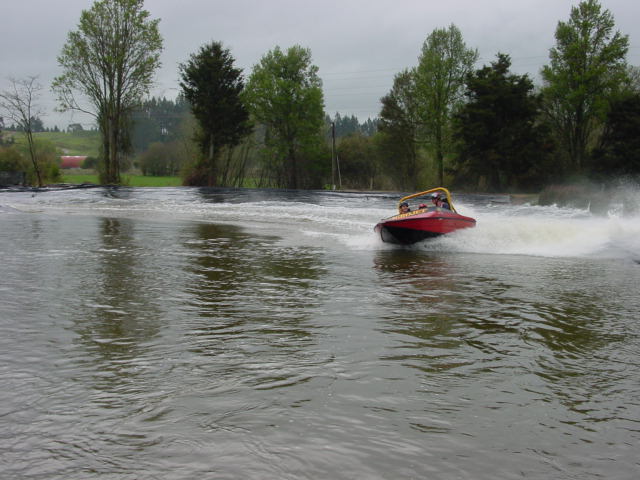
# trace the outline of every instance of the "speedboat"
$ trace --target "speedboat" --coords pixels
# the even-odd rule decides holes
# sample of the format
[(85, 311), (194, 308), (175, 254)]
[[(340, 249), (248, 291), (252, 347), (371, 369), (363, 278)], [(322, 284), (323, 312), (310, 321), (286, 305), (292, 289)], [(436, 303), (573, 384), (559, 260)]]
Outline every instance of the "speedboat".
[[(430, 238), (436, 237), (462, 229), (476, 226), (476, 219), (458, 214), (452, 203), (450, 191), (443, 187), (438, 187), (403, 197), (398, 203), (399, 213), (391, 217), (382, 220), (374, 227), (374, 231), (380, 234), (382, 241), (397, 244), (412, 244)], [(428, 198), (429, 204), (422, 203), (414, 210), (408, 209), (408, 200), (421, 198), (420, 197)]]

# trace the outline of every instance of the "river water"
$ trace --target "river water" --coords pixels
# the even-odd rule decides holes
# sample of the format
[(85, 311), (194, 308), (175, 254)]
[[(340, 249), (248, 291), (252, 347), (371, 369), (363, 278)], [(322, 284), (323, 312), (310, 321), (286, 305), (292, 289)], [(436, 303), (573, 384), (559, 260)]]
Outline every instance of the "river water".
[(15, 479), (591, 479), (636, 479), (640, 474), (640, 217), (623, 217), (615, 208), (598, 218), (584, 210), (509, 204), (506, 197), (455, 195), (457, 210), (478, 220), (476, 228), (410, 247), (383, 245), (371, 229), (379, 219), (395, 212), (395, 195), (244, 190), (97, 188), (46, 192), (0, 192), (0, 477)]

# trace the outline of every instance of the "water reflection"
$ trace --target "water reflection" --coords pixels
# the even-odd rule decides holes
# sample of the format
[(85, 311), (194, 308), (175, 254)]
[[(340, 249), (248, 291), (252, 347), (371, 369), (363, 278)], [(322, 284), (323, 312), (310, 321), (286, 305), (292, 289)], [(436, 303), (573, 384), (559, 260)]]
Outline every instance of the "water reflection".
[(112, 199), (124, 200), (128, 200), (133, 198), (134, 190), (130, 188), (126, 187), (115, 186), (113, 187), (106, 187), (99, 189), (99, 194), (104, 197)]
[[(387, 326), (393, 331), (394, 326), (400, 325), (417, 336), (430, 336), (422, 330), (425, 324), (441, 332), (449, 331), (453, 326), (451, 315), (461, 288), (457, 278), (459, 274), (457, 267), (445, 258), (417, 253), (415, 251), (403, 249), (377, 252), (374, 258), (374, 269), (377, 273), (380, 282), (384, 287), (385, 295), (383, 300), (390, 319), (395, 322)], [(424, 324), (419, 320), (425, 320)]]
[(525, 341), (530, 344), (542, 344), (547, 348), (538, 356), (535, 368), (536, 375), (543, 379), (555, 398), (571, 411), (580, 415), (582, 420), (579, 424), (584, 428), (589, 428), (587, 421), (616, 417), (617, 413), (611, 411), (610, 395), (626, 382), (625, 364), (631, 359), (621, 356), (622, 350), (615, 345), (623, 346), (626, 342), (626, 336), (621, 332), (616, 331), (616, 314), (612, 315), (598, 292), (571, 292), (566, 291), (558, 294), (547, 304), (536, 303), (533, 307), (537, 309), (541, 320), (526, 325)]
[[(605, 398), (620, 389), (627, 391), (630, 378), (627, 370), (632, 358), (622, 355), (616, 345), (624, 345), (628, 340), (618, 327), (619, 322), (610, 292), (601, 292), (591, 279), (598, 268), (590, 262), (558, 260), (557, 264), (547, 261), (543, 270), (533, 258), (510, 258), (511, 265), (500, 265), (498, 276), (491, 273), (492, 263), (508, 261), (495, 259), (483, 266), (481, 257), (464, 258), (421, 256), (409, 251), (392, 251), (379, 253), (373, 261), (382, 285), (388, 285), (385, 301), (394, 303), (405, 315), (388, 315), (382, 330), (394, 338), (394, 347), (381, 358), (394, 361), (422, 372), (424, 388), (441, 392), (454, 405), (462, 406), (458, 397), (472, 399), (484, 394), (485, 384), (502, 385), (490, 404), (526, 405), (531, 415), (538, 415), (545, 405), (557, 404), (555, 416), (569, 418), (582, 429), (590, 430), (589, 422), (625, 418), (618, 405)], [(465, 274), (466, 260), (474, 261), (472, 275)], [(522, 276), (521, 271), (531, 272), (531, 276)], [(589, 279), (582, 284), (577, 278)]]
[(312, 249), (284, 247), (278, 246), (276, 238), (251, 236), (236, 228), (209, 224), (196, 224), (186, 245), (193, 253), (189, 273), (198, 280), (186, 289), (192, 297), (190, 308), (197, 315), (190, 317), (188, 334), (191, 352), (219, 358), (221, 374), (234, 382), (245, 381), (260, 389), (276, 388), (306, 381), (304, 368), (289, 369), (286, 364), (296, 358), (297, 368), (315, 362), (305, 350), (315, 343), (314, 328), (308, 321), (311, 313), (320, 300), (317, 285), (324, 273), (319, 252)]
[[(159, 323), (160, 313), (148, 294), (154, 283), (150, 280), (157, 272), (150, 272), (145, 265), (144, 246), (137, 245), (135, 223), (131, 220), (119, 218), (99, 218), (97, 238), (92, 265), (83, 267), (92, 271), (83, 273), (92, 280), (83, 285), (81, 312), (75, 319), (75, 330), (90, 356), (90, 361), (96, 365), (96, 387), (114, 393), (134, 393), (140, 389), (133, 380), (143, 369), (139, 369), (142, 358), (151, 346), (148, 342), (159, 333)], [(112, 397), (108, 401), (120, 403), (127, 399)]]
[[(402, 302), (404, 311), (409, 307), (417, 314), (410, 318), (395, 318), (406, 334), (415, 330), (415, 321), (425, 320), (431, 325), (435, 319), (438, 326), (447, 318), (450, 325), (456, 325), (456, 336), (461, 337), (460, 329), (466, 330), (462, 337), (471, 345), (477, 337), (481, 344), (493, 336), (509, 335), (521, 341), (541, 343), (559, 358), (590, 352), (607, 347), (610, 342), (620, 338), (608, 331), (607, 322), (612, 319), (607, 311), (605, 298), (610, 295), (597, 291), (576, 291), (574, 282), (567, 283), (558, 278), (551, 282), (546, 281), (554, 272), (529, 277), (519, 275), (517, 262), (530, 263), (536, 260), (514, 258), (513, 275), (506, 275), (503, 268), (499, 277), (474, 266), (474, 275), (465, 274), (463, 259), (417, 255), (413, 252), (393, 251), (375, 255), (374, 266), (384, 284), (393, 285), (388, 291), (386, 300)], [(422, 328), (416, 336), (423, 338), (424, 332)], [(573, 279), (579, 273), (564, 276)], [(495, 351), (494, 346), (487, 351)]]

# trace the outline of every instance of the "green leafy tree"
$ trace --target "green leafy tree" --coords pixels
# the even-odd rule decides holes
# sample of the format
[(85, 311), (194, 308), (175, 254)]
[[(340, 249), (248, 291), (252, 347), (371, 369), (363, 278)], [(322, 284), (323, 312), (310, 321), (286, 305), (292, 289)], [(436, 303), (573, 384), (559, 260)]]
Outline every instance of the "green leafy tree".
[(590, 146), (594, 144), (594, 134), (605, 119), (610, 101), (627, 82), (627, 65), (625, 59), (628, 49), (628, 37), (614, 30), (614, 18), (608, 10), (603, 10), (598, 0), (586, 0), (571, 9), (569, 22), (559, 22), (555, 33), (556, 45), (550, 51), (550, 64), (543, 67), (541, 72), (544, 84), (543, 90), (547, 113), (559, 135), (561, 148), (565, 151), (569, 162), (569, 169), (573, 171), (581, 171)]
[(243, 72), (234, 66), (234, 59), (230, 53), (220, 42), (212, 42), (205, 45), (184, 64), (180, 64), (180, 85), (184, 96), (191, 106), (191, 110), (199, 125), (200, 131), (196, 139), (201, 151), (201, 158), (187, 178), (187, 184), (217, 186), (219, 170), (218, 160), (223, 148), (237, 146), (251, 131), (248, 112), (241, 100), (240, 95), (244, 88)]
[(380, 135), (378, 140), (385, 170), (394, 181), (398, 188), (405, 189), (415, 189), (419, 175), (418, 154), (419, 131), (420, 121), (417, 105), (415, 101), (416, 94), (415, 71), (405, 70), (395, 76), (391, 91), (381, 99), (382, 107), (378, 124)]
[(532, 189), (539, 188), (547, 175), (551, 173), (549, 158), (550, 142), (546, 126), (538, 121), (541, 108), (541, 96), (534, 94), (534, 84), (527, 75), (516, 75), (509, 72), (511, 62), (508, 55), (498, 54), (496, 61), (469, 75), (467, 82), (467, 100), (455, 117), (455, 136), (458, 140), (459, 150), (457, 181), (470, 187), (479, 187), (478, 182), (481, 178), (489, 191), (503, 191), (509, 188), (522, 189)]
[(610, 179), (616, 176), (640, 176), (640, 94), (636, 93), (613, 102), (606, 121), (601, 144), (593, 153), (593, 161), (592, 170), (596, 177), (603, 179)]
[[(78, 30), (70, 32), (57, 60), (64, 72), (53, 81), (53, 90), (57, 93), (61, 109), (82, 111), (95, 117), (102, 137), (103, 165), (101, 176), (104, 183), (120, 183), (120, 171), (130, 138), (131, 114), (151, 88), (154, 73), (160, 65), (159, 57), (162, 49), (162, 40), (158, 27), (159, 20), (150, 20), (148, 11), (143, 9), (143, 0), (101, 0), (95, 2), (90, 10), (82, 10)], [(84, 106), (86, 100), (90, 105)]]
[(629, 65), (627, 67), (626, 80), (621, 90), (621, 97), (628, 95), (632, 95), (640, 92), (640, 67)]
[(189, 104), (182, 95), (178, 95), (175, 101), (162, 98), (154, 98), (144, 101), (142, 105), (134, 110), (131, 117), (133, 122), (132, 145), (137, 152), (142, 152), (149, 148), (150, 144), (157, 142), (166, 143), (176, 141), (180, 134), (182, 122), (190, 115), (190, 108)]
[(143, 175), (156, 176), (174, 176), (179, 173), (183, 163), (185, 162), (183, 150), (179, 142), (155, 142), (151, 144), (147, 150), (139, 155), (138, 159), (138, 163)]
[(372, 189), (375, 177), (378, 172), (377, 155), (377, 150), (372, 137), (366, 136), (359, 132), (357, 132), (342, 138), (337, 149), (341, 178), (341, 182), (344, 187), (359, 189)]
[(268, 149), (267, 164), (274, 171), (279, 183), (284, 180), (284, 186), (295, 189), (304, 186), (300, 180), (303, 169), (317, 177), (323, 169), (315, 163), (319, 160), (323, 142), (322, 133), (324, 118), (324, 104), (321, 80), (318, 75), (318, 67), (312, 64), (311, 51), (296, 45), (284, 52), (278, 47), (267, 53), (253, 69), (243, 96), (248, 107), (255, 119), (265, 127), (265, 143)]
[(453, 116), (463, 97), (466, 77), (471, 72), (478, 57), (477, 51), (467, 47), (459, 29), (453, 24), (447, 29), (435, 29), (424, 42), (416, 71), (416, 96), (423, 128), (422, 137), (425, 143), (433, 152), (436, 162), (439, 184), (444, 185), (444, 157), (452, 151), (451, 125)]

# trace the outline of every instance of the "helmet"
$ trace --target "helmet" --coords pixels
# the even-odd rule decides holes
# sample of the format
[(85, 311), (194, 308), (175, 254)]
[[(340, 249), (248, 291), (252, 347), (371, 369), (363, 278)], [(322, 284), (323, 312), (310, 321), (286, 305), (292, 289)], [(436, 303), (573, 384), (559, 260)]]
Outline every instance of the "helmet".
[(409, 206), (408, 202), (404, 201), (406, 202), (403, 202), (399, 205), (400, 207), (405, 206), (409, 207), (407, 206)]

